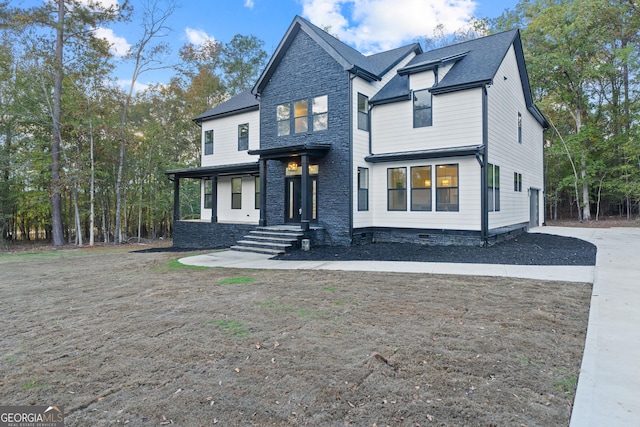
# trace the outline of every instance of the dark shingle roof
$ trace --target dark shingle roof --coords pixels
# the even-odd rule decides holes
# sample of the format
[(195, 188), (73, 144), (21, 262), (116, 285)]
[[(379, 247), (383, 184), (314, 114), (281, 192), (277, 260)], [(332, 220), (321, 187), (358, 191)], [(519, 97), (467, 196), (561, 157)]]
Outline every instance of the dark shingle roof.
[(422, 52), (420, 45), (416, 43), (374, 55), (366, 56), (299, 16), (296, 16), (265, 69), (254, 87), (254, 92), (260, 93), (284, 55), (298, 31), (304, 31), (340, 64), (343, 68), (368, 80), (380, 80), (382, 76), (409, 54), (413, 52), (417, 54)]
[(193, 119), (197, 123), (201, 122), (207, 119), (240, 113), (259, 109), (259, 102), (251, 92), (251, 90), (247, 90), (233, 97), (226, 101), (221, 103)]

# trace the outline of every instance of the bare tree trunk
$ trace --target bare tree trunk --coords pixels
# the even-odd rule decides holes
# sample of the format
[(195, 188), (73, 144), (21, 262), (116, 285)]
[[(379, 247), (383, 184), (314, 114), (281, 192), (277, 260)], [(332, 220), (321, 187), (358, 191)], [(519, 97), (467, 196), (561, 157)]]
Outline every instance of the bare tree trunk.
[(62, 211), (60, 169), (60, 152), (62, 143), (61, 130), (61, 108), (63, 69), (63, 44), (64, 16), (65, 10), (64, 0), (57, 0), (58, 12), (56, 34), (55, 67), (53, 110), (52, 149), (52, 164), (51, 169), (52, 173), (51, 196), (52, 220), (52, 237), (54, 246), (60, 246), (65, 245), (62, 220)]
[(89, 119), (90, 141), (90, 166), (91, 170), (90, 185), (90, 218), (89, 241), (89, 245), (94, 246), (95, 209), (95, 173), (94, 150), (94, 141), (90, 105), (89, 103)]
[(582, 189), (582, 193), (583, 203), (582, 201), (583, 210), (582, 219), (586, 221), (591, 221), (590, 209), (589, 190), (589, 186), (586, 177), (586, 157), (583, 153), (581, 160), (581, 169)]

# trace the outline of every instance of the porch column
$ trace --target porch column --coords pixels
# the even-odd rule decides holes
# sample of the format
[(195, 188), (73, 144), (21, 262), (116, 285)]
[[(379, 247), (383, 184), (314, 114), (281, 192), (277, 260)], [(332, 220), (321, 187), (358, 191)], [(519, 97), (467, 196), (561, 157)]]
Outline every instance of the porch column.
[(212, 187), (212, 191), (211, 214), (211, 223), (217, 223), (217, 205), (218, 191), (217, 193), (218, 176), (216, 175), (210, 177)]
[(174, 221), (179, 221), (180, 219), (180, 199), (179, 194), (180, 190), (179, 179), (177, 175), (174, 175), (174, 181), (173, 179), (174, 187)]
[(303, 231), (308, 231), (310, 226), (309, 191), (309, 158), (308, 154), (302, 154), (301, 159), (302, 174), (301, 179), (301, 227)]
[(266, 195), (267, 189), (267, 160), (261, 158), (259, 162), (260, 184), (260, 211), (259, 226), (267, 226), (267, 205), (266, 201), (267, 199)]

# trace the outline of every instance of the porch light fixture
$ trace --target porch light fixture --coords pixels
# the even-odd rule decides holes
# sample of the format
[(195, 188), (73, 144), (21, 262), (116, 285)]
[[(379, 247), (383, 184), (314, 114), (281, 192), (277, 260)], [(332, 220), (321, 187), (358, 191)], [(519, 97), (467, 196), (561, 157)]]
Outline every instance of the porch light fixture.
[(293, 161), (292, 161), (288, 163), (287, 168), (290, 171), (294, 172), (297, 170), (298, 166), (297, 162)]

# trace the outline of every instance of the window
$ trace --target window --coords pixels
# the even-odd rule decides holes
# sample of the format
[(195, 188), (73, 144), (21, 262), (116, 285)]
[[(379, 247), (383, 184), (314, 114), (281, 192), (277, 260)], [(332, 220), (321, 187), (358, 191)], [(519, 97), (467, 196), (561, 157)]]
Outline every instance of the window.
[(304, 133), (308, 131), (308, 122), (309, 104), (308, 100), (302, 100), (294, 102), (294, 125), (295, 133)]
[(210, 209), (212, 208), (213, 200), (213, 181), (210, 179), (205, 179), (204, 182), (204, 208), (206, 209)]
[(249, 124), (242, 124), (238, 126), (238, 151), (243, 151), (248, 150), (249, 144)]
[(204, 144), (204, 154), (207, 155), (212, 155), (214, 151), (214, 131), (212, 130), (208, 130), (204, 132), (205, 137)]
[(358, 93), (358, 101), (357, 99), (358, 107), (358, 129), (366, 131), (369, 131), (369, 101), (367, 96)]
[(411, 211), (432, 211), (431, 180), (431, 166), (411, 167)]
[(232, 178), (231, 182), (232, 192), (232, 196), (231, 205), (232, 209), (241, 209), (242, 193), (242, 178)]
[(407, 207), (406, 174), (406, 168), (402, 167), (403, 168), (388, 168), (388, 211), (405, 211)]
[(522, 192), (522, 174), (520, 174), (516, 172), (514, 172), (514, 191), (517, 192)]
[(432, 96), (429, 90), (421, 90), (419, 91), (414, 91), (413, 95), (414, 117), (414, 128), (432, 126)]
[(440, 165), (436, 167), (436, 211), (459, 211), (459, 200), (458, 177), (458, 167), (457, 163), (452, 165)]
[(520, 112), (518, 112), (517, 124), (518, 132), (518, 143), (522, 144), (522, 116)]
[(369, 178), (369, 169), (360, 167), (358, 169), (358, 211), (368, 211), (368, 200)]
[(260, 183), (260, 177), (256, 175), (255, 180), (255, 194), (254, 198), (255, 202), (255, 209), (260, 209), (260, 190), (261, 192)]
[(500, 167), (488, 163), (488, 212), (496, 212), (500, 211)]
[(312, 102), (313, 124), (313, 131), (320, 131), (328, 129), (328, 99), (327, 95), (313, 98)]
[(290, 108), (290, 104), (282, 104), (277, 106), (277, 136), (289, 135), (291, 130), (290, 121), (291, 113)]

